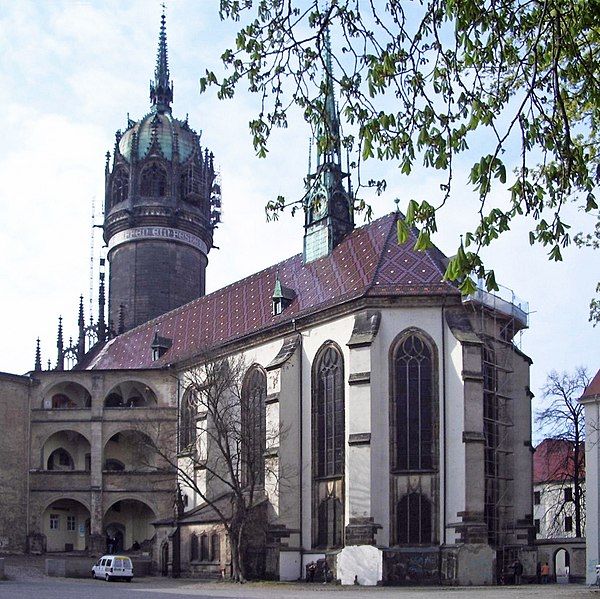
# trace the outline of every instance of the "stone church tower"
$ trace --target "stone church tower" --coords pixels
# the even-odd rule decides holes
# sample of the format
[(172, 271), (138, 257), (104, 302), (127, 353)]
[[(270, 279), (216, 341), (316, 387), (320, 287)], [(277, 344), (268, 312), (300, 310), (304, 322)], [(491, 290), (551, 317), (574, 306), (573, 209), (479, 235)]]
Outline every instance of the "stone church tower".
[(200, 147), (200, 136), (185, 122), (172, 116), (173, 87), (168, 66), (165, 18), (163, 13), (161, 23), (154, 81), (150, 83), (151, 111), (139, 121), (128, 120), (126, 132), (117, 131), (112, 167), (107, 153), (104, 234), (104, 240), (108, 247), (109, 270), (109, 326), (119, 334), (205, 294), (207, 256), (213, 244), (213, 232), (220, 215), (220, 192), (212, 153)]
[[(329, 31), (326, 31), (325, 58), (326, 71), (322, 85), (323, 93), (319, 127), (316, 133), (317, 139), (317, 162), (315, 172), (311, 172), (311, 165), (306, 180), (304, 240), (303, 258), (306, 264), (330, 254), (333, 250), (354, 228), (353, 199), (349, 174), (342, 170), (342, 151), (340, 123), (334, 91), (333, 70)], [(322, 148), (322, 143), (327, 135), (331, 142)]]

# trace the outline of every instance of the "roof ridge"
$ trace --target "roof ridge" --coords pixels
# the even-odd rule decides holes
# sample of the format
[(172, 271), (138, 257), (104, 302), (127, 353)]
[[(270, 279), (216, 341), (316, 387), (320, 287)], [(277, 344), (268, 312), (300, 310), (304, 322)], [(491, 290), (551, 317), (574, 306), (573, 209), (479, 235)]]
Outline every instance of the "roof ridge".
[[(208, 294), (200, 296), (180, 306), (142, 323), (117, 336), (121, 338), (126, 338), (135, 332), (139, 329), (147, 327), (151, 324), (163, 319), (168, 315), (175, 315), (186, 310), (193, 305), (225, 291), (263, 273), (275, 269), (283, 264), (289, 262), (302, 256), (302, 251), (253, 273), (217, 289)], [(344, 241), (357, 232), (373, 225), (378, 222), (390, 217), (393, 213), (389, 213), (385, 215), (354, 229), (344, 240)], [(384, 248), (387, 244), (387, 237), (384, 246)]]
[[(380, 269), (385, 258), (386, 250), (387, 249), (391, 234), (397, 221), (398, 216), (398, 212), (391, 212), (392, 217), (390, 227), (383, 244), (382, 249), (378, 258), (378, 262), (376, 267), (373, 271), (373, 274), (370, 282), (365, 288), (363, 295), (367, 295), (370, 290), (374, 287), (375, 283), (380, 271)], [(390, 216), (389, 213), (386, 217)]]

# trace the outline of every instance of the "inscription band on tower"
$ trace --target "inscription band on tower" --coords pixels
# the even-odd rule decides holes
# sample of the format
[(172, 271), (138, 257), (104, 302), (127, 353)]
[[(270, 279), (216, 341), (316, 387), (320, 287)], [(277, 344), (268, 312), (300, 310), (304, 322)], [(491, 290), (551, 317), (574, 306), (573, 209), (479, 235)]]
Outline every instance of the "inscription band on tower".
[(108, 250), (109, 252), (116, 247), (123, 244), (131, 241), (146, 240), (166, 240), (178, 242), (196, 248), (206, 255), (209, 249), (204, 241), (197, 236), (186, 231), (168, 227), (154, 226), (152, 227), (136, 227), (115, 233), (110, 239), (108, 243)]

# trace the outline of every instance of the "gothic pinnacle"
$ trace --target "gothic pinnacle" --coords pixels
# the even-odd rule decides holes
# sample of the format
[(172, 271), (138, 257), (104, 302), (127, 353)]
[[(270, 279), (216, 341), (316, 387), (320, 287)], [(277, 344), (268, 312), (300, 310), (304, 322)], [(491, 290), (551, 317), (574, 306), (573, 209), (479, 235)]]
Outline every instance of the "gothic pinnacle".
[(170, 112), (170, 104), (173, 99), (173, 86), (170, 80), (170, 76), (168, 64), (167, 39), (166, 34), (166, 21), (165, 8), (163, 3), (163, 11), (161, 17), (161, 21), (157, 54), (156, 66), (154, 76), (154, 82), (150, 82), (150, 97), (153, 105), (157, 112)]

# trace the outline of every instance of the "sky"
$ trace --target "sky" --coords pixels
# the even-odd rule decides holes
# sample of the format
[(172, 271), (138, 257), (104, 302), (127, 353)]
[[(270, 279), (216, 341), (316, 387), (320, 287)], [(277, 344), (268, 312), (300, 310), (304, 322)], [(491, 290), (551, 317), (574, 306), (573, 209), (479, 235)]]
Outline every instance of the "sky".
[[(0, 146), (0, 328), (4, 341), (0, 355), (0, 371), (23, 374), (34, 366), (35, 339), (40, 336), (43, 362), (56, 360), (57, 316), (63, 315), (66, 337), (76, 334), (79, 295), (84, 294), (86, 318), (89, 314), (90, 267), (94, 266), (93, 281), (97, 281), (97, 264), (101, 251), (101, 229), (92, 227), (92, 213), (98, 226), (102, 220), (105, 153), (114, 148), (115, 130), (126, 128), (127, 114), (137, 120), (149, 112), (148, 85), (153, 76), (161, 8), (159, 0), (69, 0), (0, 0), (0, 103), (3, 107)], [(198, 80), (207, 68), (220, 70), (219, 55), (235, 41), (236, 25), (219, 21), (217, 0), (170, 0), (167, 4), (167, 30), (170, 72), (174, 83), (173, 115), (185, 119), (202, 135), (202, 145), (213, 151), (221, 176), (223, 195), (223, 222), (215, 233), (215, 248), (210, 252), (207, 273), (207, 293), (295, 254), (302, 250), (303, 219), (285, 214), (276, 222), (266, 223), (264, 205), (279, 195), (299, 200), (307, 168), (310, 131), (298, 113), (292, 113), (288, 128), (274, 133), (266, 160), (255, 157), (247, 123), (259, 113), (258, 98), (242, 90), (231, 100), (219, 101), (213, 91), (200, 95)], [(522, 350), (532, 358), (531, 385), (537, 407), (548, 372), (586, 366), (593, 375), (600, 366), (600, 329), (588, 323), (589, 303), (600, 275), (598, 256), (591, 250), (567, 247), (563, 263), (549, 263), (544, 249), (528, 245), (526, 223), (518, 225), (484, 254), (489, 266), (495, 268), (497, 280), (530, 304), (530, 328), (516, 339)], [(440, 173), (419, 170), (407, 179), (394, 165), (369, 162), (364, 176), (385, 177), (389, 187), (381, 197), (370, 197), (376, 218), (394, 210), (397, 197), (403, 210), (410, 199), (434, 201), (439, 195)], [(466, 183), (469, 163), (459, 161), (456, 191), (442, 213), (441, 230), (434, 241), (447, 255), (454, 252), (461, 232), (473, 224), (476, 196)], [(571, 221), (575, 232), (585, 225), (585, 217), (572, 208)]]

